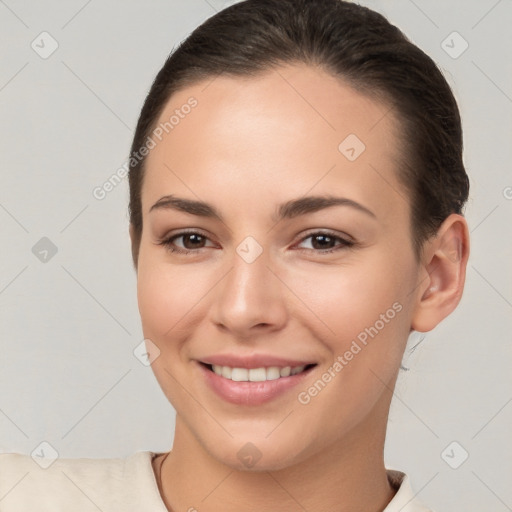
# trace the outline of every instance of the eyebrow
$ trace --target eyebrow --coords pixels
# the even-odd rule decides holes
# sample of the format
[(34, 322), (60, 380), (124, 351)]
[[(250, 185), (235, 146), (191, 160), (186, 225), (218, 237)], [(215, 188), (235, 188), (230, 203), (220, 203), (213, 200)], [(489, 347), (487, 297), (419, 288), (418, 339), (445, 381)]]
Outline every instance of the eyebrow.
[[(285, 219), (291, 219), (298, 216), (316, 212), (334, 206), (348, 206), (366, 214), (374, 219), (377, 216), (370, 210), (356, 201), (346, 198), (326, 195), (328, 196), (307, 196), (285, 202), (278, 207), (277, 212), (272, 218), (273, 221), (278, 222)], [(180, 211), (185, 213), (202, 217), (215, 219), (224, 222), (222, 216), (213, 205), (206, 202), (177, 197), (173, 195), (167, 195), (162, 197), (150, 208), (149, 212), (162, 209), (165, 210), (169, 209)]]

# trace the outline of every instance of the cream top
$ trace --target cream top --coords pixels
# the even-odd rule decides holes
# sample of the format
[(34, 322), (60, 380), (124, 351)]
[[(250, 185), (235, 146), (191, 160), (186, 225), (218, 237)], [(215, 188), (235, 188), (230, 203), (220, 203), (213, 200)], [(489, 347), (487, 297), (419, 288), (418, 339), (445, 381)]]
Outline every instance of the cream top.
[[(108, 458), (104, 459), (84, 458), (58, 458), (45, 470), (28, 455), (14, 453), (0, 454), (0, 512), (121, 512), (168, 512), (159, 492), (158, 486), (152, 464), (152, 460), (158, 453), (147, 451), (139, 451), (125, 458)], [(388, 477), (393, 486), (399, 490), (383, 512), (434, 512), (421, 504), (415, 497), (408, 477), (403, 472), (387, 469)]]

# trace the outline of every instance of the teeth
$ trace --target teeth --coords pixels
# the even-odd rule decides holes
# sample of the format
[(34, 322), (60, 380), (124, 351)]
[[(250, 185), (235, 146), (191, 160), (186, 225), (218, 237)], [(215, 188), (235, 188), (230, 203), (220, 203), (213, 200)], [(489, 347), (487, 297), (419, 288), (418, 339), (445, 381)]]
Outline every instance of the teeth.
[(231, 380), (236, 381), (248, 381), (249, 379), (249, 370), (244, 368), (233, 368), (232, 371)]
[(280, 369), (280, 376), (282, 377), (286, 377), (290, 375), (291, 371), (291, 367), (289, 366), (285, 367)]
[(226, 366), (216, 365), (212, 365), (213, 371), (218, 375), (231, 380), (239, 382), (244, 382), (248, 381), (253, 382), (260, 382), (270, 380), (275, 380), (282, 377), (286, 377), (300, 373), (305, 370), (305, 365), (294, 367), (293, 368), (289, 366), (280, 368), (279, 367), (257, 368), (252, 369), (240, 368), (234, 368)]
[(266, 380), (275, 380), (279, 378), (280, 378), (280, 369), (277, 367), (268, 367), (266, 371)]
[(291, 375), (294, 375), (303, 371), (305, 367), (306, 366), (300, 366), (291, 369)]
[(266, 372), (265, 368), (259, 368), (255, 369), (249, 369), (248, 374), (249, 376), (248, 380), (252, 382), (257, 382), (266, 381)]

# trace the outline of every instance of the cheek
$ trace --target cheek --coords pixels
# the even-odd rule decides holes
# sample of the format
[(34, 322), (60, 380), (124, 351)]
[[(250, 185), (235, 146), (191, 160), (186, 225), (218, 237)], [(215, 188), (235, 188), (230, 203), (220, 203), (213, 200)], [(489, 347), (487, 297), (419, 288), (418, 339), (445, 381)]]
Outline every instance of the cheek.
[[(319, 328), (317, 334), (320, 339), (328, 340), (334, 350), (344, 350), (345, 345), (376, 323), (382, 332), (397, 318), (397, 309), (403, 309), (407, 286), (403, 284), (407, 274), (406, 265), (397, 270), (396, 263), (387, 260), (382, 252), (373, 258), (365, 258), (365, 261), (358, 261), (356, 257), (348, 259), (345, 265), (312, 268), (306, 267), (297, 272), (290, 272), (285, 278), (290, 287), (303, 304), (301, 311), (306, 307), (310, 310), (311, 326), (318, 324)], [(382, 329), (382, 322), (385, 322), (386, 328)], [(289, 300), (296, 300), (292, 295)], [(316, 318), (318, 322), (312, 322)]]
[(139, 264), (139, 269), (137, 287), (138, 302), (144, 334), (146, 337), (159, 339), (169, 329), (171, 329), (177, 318), (179, 303), (178, 296), (175, 292), (174, 288), (177, 283), (173, 283), (172, 287), (169, 279), (158, 271), (157, 267)]
[(160, 251), (151, 250), (142, 250), (139, 259), (139, 267), (137, 279), (137, 293), (140, 316), (145, 337), (152, 339), (163, 350), (176, 350), (180, 348), (174, 343), (169, 343), (173, 338), (186, 340), (187, 334), (194, 325), (199, 324), (206, 315), (205, 310), (208, 292), (212, 290), (218, 278), (218, 273), (202, 269), (200, 273), (200, 268), (193, 264), (172, 265)]
[[(329, 423), (336, 417), (335, 423), (347, 421), (347, 411), (354, 412), (354, 422), (364, 417), (391, 384), (400, 364), (410, 328), (410, 291), (413, 281), (414, 267), (405, 260), (399, 267), (393, 254), (385, 255), (381, 250), (378, 256), (327, 271), (296, 276), (294, 283), (299, 295), (321, 321), (311, 321), (307, 326), (319, 325), (313, 336), (322, 341), (329, 354), (324, 370), (329, 373), (324, 378), (330, 382), (324, 390), (323, 382), (311, 381), (304, 388), (304, 402), (315, 401), (315, 405), (306, 412), (313, 411)], [(338, 363), (334, 370), (331, 365)]]
[(137, 279), (137, 289), (138, 303), (144, 338), (149, 339), (158, 347), (159, 355), (152, 363), (151, 368), (162, 390), (171, 404), (178, 410), (186, 409), (187, 396), (184, 396), (181, 387), (177, 383), (186, 380), (186, 354), (183, 350), (189, 337), (191, 323), (198, 322), (205, 315), (201, 310), (200, 298), (206, 293), (203, 289), (205, 279), (197, 279), (197, 271), (194, 276), (193, 265), (174, 267), (155, 255), (141, 251), (139, 259), (139, 269)]
[(162, 338), (178, 321), (184, 314), (184, 309), (186, 305), (187, 288), (184, 284), (185, 278), (183, 272), (173, 272), (171, 266), (167, 265), (156, 255), (154, 250), (146, 248), (143, 240), (139, 257), (139, 265), (137, 279), (137, 297), (144, 335), (158, 343)]
[(388, 390), (393, 387), (393, 380), (401, 361), (410, 326), (407, 296), (409, 289), (403, 284), (408, 270), (384, 272), (385, 266), (381, 262), (378, 268), (374, 265), (340, 269), (321, 278), (316, 274), (315, 279), (302, 279), (301, 292), (322, 321), (328, 328), (323, 327), (314, 333), (327, 349), (329, 355), (323, 368), (324, 373), (317, 374), (304, 385), (298, 398), (302, 412), (307, 418), (316, 418), (335, 437), (340, 435), (340, 430), (349, 429), (365, 418)]

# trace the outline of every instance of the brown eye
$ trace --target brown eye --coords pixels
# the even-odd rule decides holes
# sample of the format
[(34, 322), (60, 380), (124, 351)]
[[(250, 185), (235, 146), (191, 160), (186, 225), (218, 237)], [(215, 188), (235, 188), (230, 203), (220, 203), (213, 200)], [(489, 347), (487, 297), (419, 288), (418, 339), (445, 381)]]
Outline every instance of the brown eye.
[(334, 247), (335, 242), (335, 238), (328, 235), (320, 234), (312, 237), (312, 244), (313, 248), (318, 249), (328, 249)]
[[(209, 240), (205, 235), (195, 231), (183, 232), (173, 235), (158, 242), (158, 244), (163, 246), (172, 253), (177, 253), (189, 255), (200, 252), (199, 250), (208, 247), (204, 244)], [(182, 239), (181, 245), (176, 243), (176, 241)]]
[(306, 248), (306, 250), (316, 252), (321, 254), (324, 253), (329, 253), (351, 247), (355, 245), (354, 241), (345, 239), (333, 233), (325, 232), (315, 232), (317, 233), (312, 233), (302, 239), (301, 243), (303, 243), (307, 240), (311, 240), (310, 244), (311, 248)]
[(175, 238), (182, 238), (184, 243), (183, 244), (185, 249), (193, 249), (202, 248), (204, 243), (206, 239), (202, 235), (195, 233), (181, 235)]

